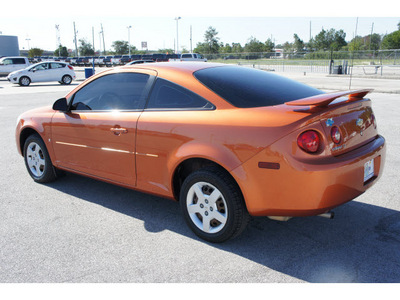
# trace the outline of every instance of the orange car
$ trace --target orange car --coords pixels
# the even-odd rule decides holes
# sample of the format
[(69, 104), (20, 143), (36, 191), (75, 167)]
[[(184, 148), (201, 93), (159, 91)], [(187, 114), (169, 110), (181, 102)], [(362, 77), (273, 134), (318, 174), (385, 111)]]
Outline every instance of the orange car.
[(250, 216), (266, 216), (277, 219), (324, 214), (334, 208), (359, 196), (375, 183), (381, 175), (384, 167), (386, 147), (384, 138), (377, 133), (377, 126), (370, 100), (363, 97), (371, 90), (328, 93), (267, 72), (236, 66), (206, 63), (155, 63), (111, 69), (91, 77), (52, 106), (28, 111), (19, 117), (16, 133), (17, 145), (31, 177), (38, 182), (54, 181), (61, 170), (77, 173), (118, 185), (180, 201), (185, 219), (190, 227), (199, 237), (212, 242), (221, 242), (238, 235), (246, 226)]

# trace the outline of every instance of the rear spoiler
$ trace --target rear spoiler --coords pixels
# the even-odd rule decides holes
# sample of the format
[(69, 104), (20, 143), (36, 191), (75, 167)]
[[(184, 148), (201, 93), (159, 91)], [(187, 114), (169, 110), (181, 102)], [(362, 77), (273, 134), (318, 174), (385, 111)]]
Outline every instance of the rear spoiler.
[(373, 91), (373, 89), (363, 89), (361, 90), (357, 90), (341, 91), (317, 95), (301, 99), (288, 102), (285, 102), (286, 105), (295, 106), (304, 106), (323, 107), (327, 106), (336, 99), (344, 96), (348, 96), (347, 102), (350, 102), (360, 100), (369, 93)]

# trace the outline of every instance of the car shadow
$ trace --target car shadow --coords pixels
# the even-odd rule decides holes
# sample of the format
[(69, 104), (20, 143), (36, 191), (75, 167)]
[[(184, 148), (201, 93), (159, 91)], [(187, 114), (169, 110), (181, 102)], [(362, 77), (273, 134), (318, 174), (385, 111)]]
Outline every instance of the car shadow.
[(41, 87), (45, 87), (62, 86), (76, 86), (80, 84), (78, 83), (72, 83), (68, 85), (64, 85), (59, 83), (49, 84), (32, 83), (28, 86), (21, 86), (17, 84), (12, 87), (20, 88), (24, 88)]
[(264, 217), (253, 218), (246, 229), (239, 237), (221, 244), (212, 244), (204, 241), (195, 236), (186, 225), (181, 214), (179, 204), (170, 200), (146, 194), (68, 173), (64, 178), (46, 185), (62, 192), (143, 221), (146, 230), (153, 233), (169, 230), (185, 237), (197, 240), (215, 248), (232, 253), (284, 274), (309, 282), (400, 282), (400, 212), (393, 210), (357, 201), (353, 201), (335, 209), (335, 219), (331, 220), (320, 217), (293, 218), (287, 222), (273, 221)]

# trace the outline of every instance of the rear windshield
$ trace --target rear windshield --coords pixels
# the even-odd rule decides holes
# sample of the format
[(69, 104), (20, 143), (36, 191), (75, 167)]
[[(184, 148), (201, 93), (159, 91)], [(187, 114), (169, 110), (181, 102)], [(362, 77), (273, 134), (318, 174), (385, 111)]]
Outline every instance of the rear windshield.
[(269, 72), (243, 67), (230, 66), (217, 67), (204, 69), (195, 72), (194, 75), (198, 80), (217, 94), (236, 107), (245, 108), (280, 105), (285, 102), (308, 97), (323, 93), (322, 91), (290, 79), (273, 74)]

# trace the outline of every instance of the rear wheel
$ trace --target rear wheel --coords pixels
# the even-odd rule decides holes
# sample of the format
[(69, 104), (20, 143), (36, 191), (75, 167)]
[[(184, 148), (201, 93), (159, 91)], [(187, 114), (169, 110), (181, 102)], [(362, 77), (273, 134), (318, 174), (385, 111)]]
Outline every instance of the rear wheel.
[(24, 76), (20, 78), (19, 83), (20, 86), (29, 86), (31, 82), (30, 78), (29, 78), (25, 76)]
[(25, 164), (29, 174), (33, 179), (34, 181), (42, 183), (50, 182), (56, 180), (56, 173), (52, 163), (45, 145), (41, 138), (37, 134), (33, 134), (26, 139), (24, 146), (24, 156)]
[(72, 81), (72, 77), (68, 75), (64, 75), (62, 78), (62, 84), (69, 85)]
[(182, 186), (180, 197), (180, 203), (186, 222), (196, 235), (205, 240), (216, 243), (225, 241), (235, 237), (241, 233), (245, 228), (249, 220), (249, 215), (245, 206), (242, 195), (237, 185), (231, 177), (222, 170), (215, 168), (207, 168), (195, 172), (189, 175), (185, 180)]

